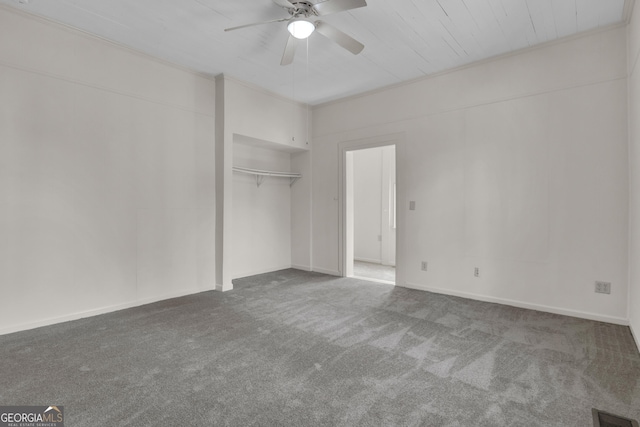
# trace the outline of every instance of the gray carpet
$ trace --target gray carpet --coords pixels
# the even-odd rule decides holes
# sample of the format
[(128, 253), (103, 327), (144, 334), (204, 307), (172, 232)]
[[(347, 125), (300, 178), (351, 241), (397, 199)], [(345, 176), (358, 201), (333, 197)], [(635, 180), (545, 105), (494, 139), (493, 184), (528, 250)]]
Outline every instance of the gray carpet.
[(395, 267), (360, 261), (354, 261), (354, 276), (358, 278), (370, 278), (395, 283)]
[(0, 337), (0, 405), (64, 405), (68, 426), (537, 426), (591, 426), (591, 407), (633, 418), (640, 419), (640, 359), (628, 328), (366, 282), (292, 270), (287, 270), (235, 281), (235, 291), (224, 293), (209, 292), (95, 317)]

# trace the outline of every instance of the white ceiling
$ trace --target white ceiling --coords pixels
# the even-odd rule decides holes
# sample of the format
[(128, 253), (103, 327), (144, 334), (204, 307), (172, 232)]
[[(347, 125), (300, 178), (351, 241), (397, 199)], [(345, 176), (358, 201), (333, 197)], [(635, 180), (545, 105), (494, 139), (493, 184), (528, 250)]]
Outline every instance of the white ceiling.
[(367, 0), (367, 7), (326, 16), (322, 19), (365, 44), (364, 52), (355, 56), (317, 33), (308, 38), (308, 48), (299, 49), (292, 65), (281, 67), (280, 61), (288, 36), (285, 23), (274, 23), (224, 33), (224, 28), (260, 21), (288, 17), (287, 12), (269, 0), (23, 0), (0, 0), (5, 4), (67, 24), (165, 60), (211, 75), (225, 74), (249, 82), (298, 101), (315, 104), (421, 77), (487, 58), (582, 32), (623, 22), (631, 0)]

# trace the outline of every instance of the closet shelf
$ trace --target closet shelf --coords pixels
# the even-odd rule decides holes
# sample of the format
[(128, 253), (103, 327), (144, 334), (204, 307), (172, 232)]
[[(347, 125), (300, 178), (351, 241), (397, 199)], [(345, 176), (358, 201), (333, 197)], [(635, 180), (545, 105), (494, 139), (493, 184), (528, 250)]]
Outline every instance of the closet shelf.
[(266, 177), (275, 177), (290, 178), (290, 187), (298, 180), (303, 176), (298, 173), (283, 172), (271, 171), (260, 170), (240, 167), (233, 166), (232, 171), (246, 174), (255, 175), (256, 177), (256, 183), (258, 187), (260, 186)]

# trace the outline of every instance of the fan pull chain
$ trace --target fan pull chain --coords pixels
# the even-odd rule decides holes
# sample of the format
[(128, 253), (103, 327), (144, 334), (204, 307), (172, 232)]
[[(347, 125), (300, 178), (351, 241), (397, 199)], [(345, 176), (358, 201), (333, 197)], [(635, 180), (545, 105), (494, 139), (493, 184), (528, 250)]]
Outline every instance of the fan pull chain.
[(291, 132), (292, 142), (295, 142), (295, 125), (296, 119), (295, 112), (296, 92), (295, 64), (294, 60), (291, 65), (292, 75), (292, 93), (293, 105), (291, 109)]
[[(307, 90), (309, 90), (309, 38), (307, 38), (306, 41), (306, 80)], [(305, 140), (306, 145), (309, 145), (309, 138), (310, 134), (309, 127), (309, 107), (308, 103), (305, 103), (306, 111), (306, 142)]]

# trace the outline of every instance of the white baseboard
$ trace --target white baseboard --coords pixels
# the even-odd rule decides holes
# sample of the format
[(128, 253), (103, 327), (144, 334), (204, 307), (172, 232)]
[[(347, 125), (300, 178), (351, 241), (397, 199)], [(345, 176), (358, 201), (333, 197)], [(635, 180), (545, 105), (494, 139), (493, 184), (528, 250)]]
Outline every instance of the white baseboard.
[(630, 323), (629, 322), (629, 326), (631, 333), (636, 345), (636, 347), (639, 353), (640, 353), (640, 339), (639, 341), (640, 336), (635, 333), (633, 327), (634, 326)]
[(410, 283), (406, 283), (400, 286), (413, 289), (454, 296), (486, 302), (496, 303), (515, 307), (580, 318), (625, 326), (629, 326), (629, 320), (624, 318), (619, 317), (609, 316), (563, 308), (536, 304), (502, 298), (494, 297), (489, 296), (427, 286)]
[(286, 265), (266, 268), (261, 269), (251, 270), (237, 274), (232, 277), (232, 280), (264, 274), (273, 272), (293, 268), (290, 264)]
[(214, 289), (197, 290), (192, 290), (165, 294), (160, 296), (147, 298), (126, 303), (113, 305), (90, 310), (83, 311), (61, 316), (45, 319), (34, 322), (20, 324), (0, 329), (0, 335), (4, 335), (33, 329), (95, 316), (149, 304), (161, 301), (209, 291)]
[(341, 277), (342, 275), (339, 271), (321, 268), (317, 267), (313, 267), (313, 269), (312, 271), (324, 274)]
[(295, 264), (290, 267), (293, 269), (295, 269), (303, 271), (309, 272), (313, 271), (311, 267), (312, 266), (300, 265)]

